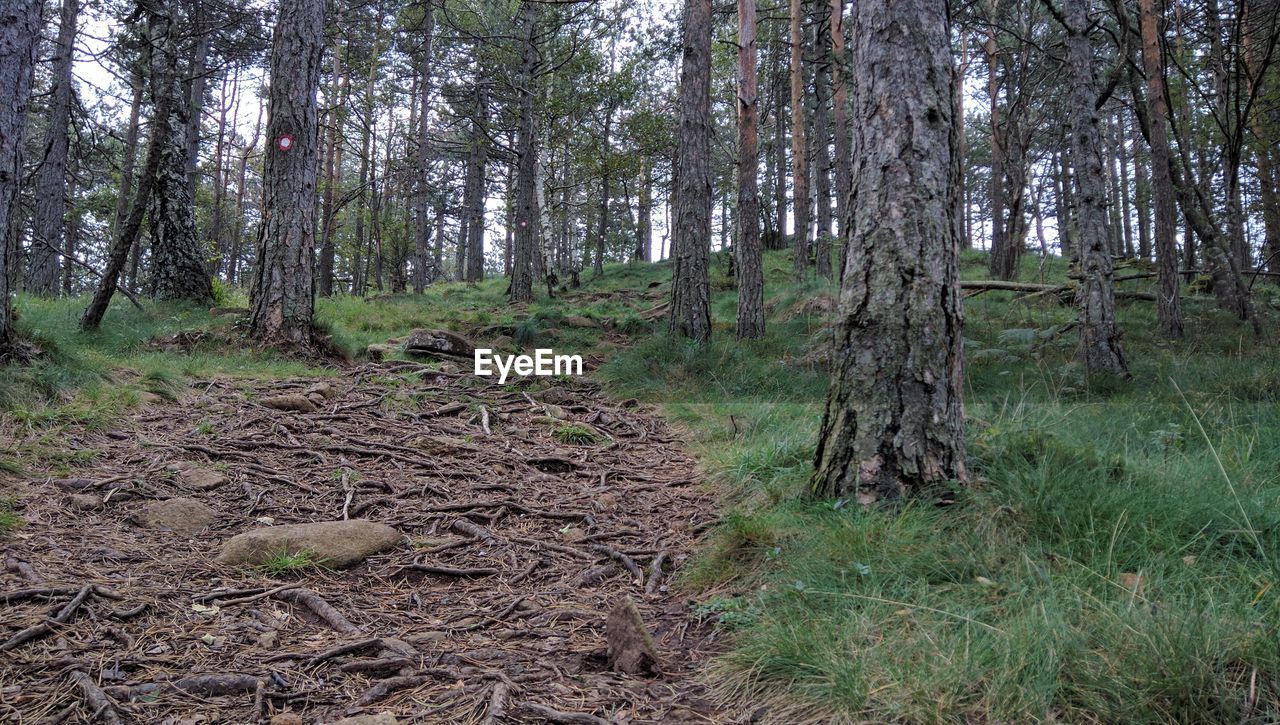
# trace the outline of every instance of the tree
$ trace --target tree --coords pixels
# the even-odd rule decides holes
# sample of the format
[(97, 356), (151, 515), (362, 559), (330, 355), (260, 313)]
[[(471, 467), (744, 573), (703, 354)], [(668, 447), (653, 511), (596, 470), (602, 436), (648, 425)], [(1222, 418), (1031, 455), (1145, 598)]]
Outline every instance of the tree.
[(325, 0), (282, 0), (273, 39), (270, 62), (270, 92), (264, 172), (264, 210), (258, 238), (257, 263), (251, 289), (250, 335), (263, 343), (310, 348), (313, 342), (315, 227), (315, 201), (318, 134), (317, 101), (324, 36)]
[(7, 358), (14, 352), (10, 285), (12, 277), (12, 266), (16, 261), (16, 245), (10, 239), (22, 170), (21, 142), (29, 98), (32, 70), (35, 60), (35, 46), (40, 30), (40, 3), (35, 0), (7, 0), (0, 7), (0, 86), (6, 89), (0, 108), (0, 361)]
[(53, 79), (45, 140), (35, 179), (35, 218), (33, 229), (30, 270), (26, 286), (33, 294), (50, 295), (56, 292), (59, 273), (59, 253), (63, 248), (64, 231), (66, 227), (67, 169), (69, 139), (68, 128), (70, 123), (73, 88), (72, 68), (78, 7), (78, 0), (62, 0), (59, 26), (53, 61)]
[(176, 24), (177, 4), (173, 2), (156, 3), (149, 13), (151, 39), (151, 88), (154, 108), (160, 109), (163, 95), (173, 99), (162, 104), (169, 109), (163, 116), (155, 114), (151, 133), (163, 139), (148, 215), (153, 257), (151, 291), (158, 300), (186, 300), (202, 304), (212, 303), (213, 297), (211, 281), (205, 265), (204, 253), (196, 235), (195, 208), (188, 176), (188, 114), (190, 110), (179, 69)]
[(534, 116), (534, 87), (538, 54), (536, 27), (539, 10), (537, 2), (524, 1), (519, 8), (522, 25), (522, 40), (519, 97), (519, 116), (517, 134), (517, 164), (515, 197), (512, 276), (508, 297), (512, 303), (528, 302), (533, 300), (533, 258), (535, 254), (537, 215), (535, 188), (538, 163), (537, 157), (536, 120)]
[(758, 88), (756, 68), (756, 15), (755, 0), (738, 0), (738, 82), (737, 103), (738, 125), (738, 239), (736, 244), (738, 295), (737, 335), (741, 339), (761, 338), (764, 333), (763, 281), (759, 216), (758, 176)]
[(852, 27), (853, 111), (854, 127), (851, 209), (837, 318), (835, 367), (819, 437), (812, 488), (820, 496), (854, 496), (863, 504), (920, 494), (933, 486), (967, 479), (963, 441), (961, 305), (959, 283), (959, 231), (954, 198), (959, 186), (947, 0), (859, 0)]
[(420, 50), (419, 90), (420, 94), (416, 158), (418, 164), (415, 191), (415, 235), (413, 287), (415, 293), (421, 294), (436, 272), (430, 265), (430, 242), (433, 220), (429, 217), (430, 177), (430, 117), (432, 54), (432, 37), (434, 30), (434, 5), (429, 1), (424, 4), (422, 26), (422, 46)]
[(790, 38), (790, 98), (792, 119), (793, 227), (794, 267), (797, 275), (803, 277), (808, 268), (809, 248), (810, 212), (807, 128), (806, 106), (804, 99), (805, 80), (803, 62), (803, 11), (802, 0), (790, 0), (790, 16), (789, 20)]
[(1081, 281), (1077, 297), (1080, 327), (1080, 355), (1088, 371), (1126, 376), (1128, 372), (1120, 344), (1116, 320), (1112, 254), (1107, 217), (1107, 200), (1101, 130), (1098, 110), (1099, 89), (1094, 72), (1093, 54), (1089, 35), (1088, 0), (1068, 0), (1063, 3), (1062, 20), (1066, 30), (1066, 68), (1070, 85), (1070, 100), (1067, 116), (1067, 128), (1078, 196), (1076, 206), (1078, 253)]
[(679, 118), (673, 242), (673, 270), (670, 327), (673, 332), (698, 340), (709, 340), (711, 333), (709, 261), (712, 194), (710, 172), (710, 147), (711, 137), (710, 114), (712, 9), (710, 0), (686, 0), (679, 98)]
[(1158, 325), (1162, 334), (1171, 338), (1181, 338), (1183, 334), (1183, 322), (1180, 299), (1176, 234), (1176, 212), (1173, 186), (1170, 174), (1170, 151), (1166, 125), (1168, 114), (1164, 83), (1164, 76), (1155, 0), (1139, 0), (1139, 18), (1142, 43), (1142, 62), (1147, 81), (1147, 100), (1151, 154), (1151, 186), (1155, 218), (1154, 235), (1158, 280)]

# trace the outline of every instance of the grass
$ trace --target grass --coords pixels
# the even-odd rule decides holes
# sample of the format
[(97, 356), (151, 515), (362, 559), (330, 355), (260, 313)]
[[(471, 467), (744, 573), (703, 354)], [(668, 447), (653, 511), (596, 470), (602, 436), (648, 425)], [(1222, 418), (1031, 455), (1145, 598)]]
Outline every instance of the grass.
[(324, 563), (317, 559), (313, 552), (306, 550), (293, 552), (283, 551), (275, 553), (263, 564), (259, 568), (267, 574), (276, 577), (282, 576), (319, 567)]
[(552, 437), (564, 443), (574, 445), (590, 445), (599, 441), (599, 435), (589, 427), (577, 424), (567, 424), (556, 428), (552, 433)]
[(15, 502), (9, 498), (0, 498), (0, 536), (6, 535), (23, 524), (22, 516), (15, 511)]
[[(499, 339), (609, 359), (597, 374), (617, 397), (654, 402), (680, 429), (722, 499), (724, 516), (686, 570), (683, 584), (700, 599), (695, 614), (718, 622), (732, 646), (715, 660), (708, 679), (722, 695), (740, 695), (778, 721), (1041, 721), (1132, 722), (1280, 720), (1280, 605), (1275, 584), (1280, 570), (1280, 356), (1198, 294), (1187, 298), (1188, 339), (1174, 343), (1153, 338), (1154, 311), (1148, 302), (1121, 303), (1119, 315), (1133, 380), (1090, 379), (1074, 360), (1073, 310), (1049, 300), (1016, 301), (1010, 293), (990, 292), (965, 300), (967, 445), (974, 481), (945, 509), (912, 502), (891, 510), (865, 510), (841, 500), (813, 500), (805, 494), (828, 377), (812, 348), (830, 334), (829, 285), (793, 281), (785, 254), (766, 256), (768, 334), (760, 341), (733, 340), (734, 298), (722, 254), (712, 260), (714, 337), (707, 346), (676, 339), (639, 314), (665, 297), (669, 265), (618, 265), (591, 279), (578, 296), (509, 307), (501, 281), (433, 286), (426, 295), (322, 300), (317, 314), (341, 346), (349, 350), (401, 336), (415, 327), (445, 327), (484, 341)], [(105, 422), (147, 393), (163, 396), (204, 375), (275, 376), (324, 374), (265, 354), (214, 343), (180, 352), (157, 349), (147, 341), (195, 329), (230, 334), (231, 321), (180, 308), (115, 309), (97, 336), (80, 336), (72, 325), (81, 301), (22, 301), (23, 326), (54, 351), (33, 369), (2, 371), (14, 384), (0, 390), (0, 414), (23, 425), (49, 429)], [(1023, 280), (1065, 280), (1065, 264), (1026, 259)], [(1280, 294), (1259, 284), (1259, 302), (1273, 331)], [(985, 257), (968, 251), (961, 260), (964, 278), (985, 278)], [(43, 466), (31, 452), (0, 451), (0, 460), (15, 468)], [(570, 314), (610, 322), (608, 332), (561, 325)], [(569, 445), (587, 442), (566, 423), (552, 433)], [(277, 573), (316, 563), (281, 560)]]

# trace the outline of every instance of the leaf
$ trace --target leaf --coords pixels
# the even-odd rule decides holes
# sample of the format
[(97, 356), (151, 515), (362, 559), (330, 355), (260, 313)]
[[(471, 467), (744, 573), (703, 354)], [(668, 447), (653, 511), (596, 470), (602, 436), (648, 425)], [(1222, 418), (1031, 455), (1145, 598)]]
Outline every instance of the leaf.
[(215, 615), (220, 611), (220, 607), (216, 605), (211, 605), (207, 606), (199, 603), (192, 603), (192, 610), (199, 613), (211, 616)]

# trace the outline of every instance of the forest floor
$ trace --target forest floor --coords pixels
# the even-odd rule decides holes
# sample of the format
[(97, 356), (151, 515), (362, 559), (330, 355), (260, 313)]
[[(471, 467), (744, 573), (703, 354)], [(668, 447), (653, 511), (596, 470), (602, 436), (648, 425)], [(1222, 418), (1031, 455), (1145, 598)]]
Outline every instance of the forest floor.
[[(972, 479), (946, 508), (911, 504), (875, 511), (812, 496), (807, 486), (829, 379), (834, 287), (795, 276), (789, 254), (771, 251), (765, 258), (767, 332), (758, 342), (734, 339), (736, 294), (726, 254), (712, 257), (713, 340), (703, 345), (667, 335), (662, 317), (670, 264), (613, 265), (578, 288), (516, 307), (505, 304), (505, 280), (431, 286), (425, 294), (321, 299), (317, 315), (338, 346), (355, 354), (421, 327), (453, 330), (487, 346), (584, 355), (590, 376), (489, 384), (455, 363), (420, 363), (385, 348), (386, 361), (319, 366), (246, 347), (233, 319), (175, 305), (115, 306), (96, 335), (76, 330), (84, 300), (18, 300), (22, 330), (47, 352), (35, 365), (0, 369), (0, 562), (0, 592), (58, 586), (52, 595), (0, 603), (0, 644), (62, 610), (68, 622), (0, 653), (0, 720), (34, 721), (63, 712), (84, 721), (86, 684), (99, 685), (126, 721), (247, 720), (255, 707), (306, 711), (307, 723), (331, 721), (355, 707), (432, 721), (483, 721), (504, 703), (507, 720), (726, 722), (744, 714), (761, 722), (1277, 722), (1280, 714), (1280, 412), (1280, 285), (1254, 287), (1269, 337), (1260, 339), (1215, 306), (1201, 279), (1186, 290), (1187, 339), (1157, 338), (1153, 304), (1126, 294), (1117, 307), (1131, 379), (1090, 377), (1076, 359), (1075, 308), (1058, 296), (970, 290), (965, 299), (965, 415)], [(393, 523), (400, 544), (337, 572), (295, 552), (246, 569), (213, 560), (231, 534), (342, 517)], [(661, 674), (616, 675), (605, 662), (608, 613), (629, 594), (655, 637)], [(139, 527), (129, 517), (159, 498), (190, 497), (214, 509), (210, 527), (189, 536)], [(1066, 261), (1026, 257), (1019, 281), (1070, 284)], [(961, 260), (965, 280), (986, 279), (986, 256), (969, 250)], [(153, 685), (215, 671), (247, 677), (186, 682), (186, 694)], [(307, 397), (293, 412), (267, 407), (278, 395)], [(1125, 292), (1148, 292), (1151, 282), (1139, 273), (1120, 285)]]
[[(7, 722), (111, 722), (255, 722), (288, 709), (312, 723), (387, 711), (411, 722), (497, 722), (505, 713), (511, 721), (720, 722), (693, 675), (715, 636), (667, 581), (715, 515), (692, 462), (664, 424), (633, 401), (617, 404), (581, 378), (503, 386), (403, 360), (352, 366), (335, 377), (253, 381), (224, 376), (192, 381), (96, 430), (68, 430), (60, 442), (68, 454), (90, 464), (63, 478), (50, 470), (33, 476), (17, 491), (26, 524), (6, 541), (0, 671)], [(254, 569), (214, 560), (225, 538), (255, 527), (351, 518), (388, 523), (405, 537), (399, 544), (347, 570), (327, 570), (302, 549), (282, 550)], [(606, 615), (628, 596), (635, 601), (661, 655), (651, 671), (629, 676), (611, 672), (606, 655)], [(12, 426), (1, 432), (20, 449), (48, 445), (39, 433)], [(152, 511), (155, 501), (180, 499), (208, 506), (206, 517), (198, 510)]]

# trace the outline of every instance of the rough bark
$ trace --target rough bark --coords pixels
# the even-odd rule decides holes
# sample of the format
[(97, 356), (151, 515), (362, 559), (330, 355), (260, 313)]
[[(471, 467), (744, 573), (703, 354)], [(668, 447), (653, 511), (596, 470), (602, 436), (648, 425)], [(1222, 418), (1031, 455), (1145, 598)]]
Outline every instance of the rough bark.
[(433, 62), (432, 47), (434, 28), (434, 4), (426, 1), (423, 10), (422, 46), (419, 51), (419, 111), (417, 131), (417, 176), (415, 190), (413, 285), (414, 293), (421, 294), (434, 275), (430, 255), (430, 243), (432, 220), (429, 215), (430, 179), (430, 153), (429, 144), (432, 67)]
[(760, 237), (758, 183), (758, 87), (756, 67), (756, 0), (738, 0), (738, 81), (737, 104), (738, 130), (738, 238), (736, 243), (738, 296), (737, 317), (737, 336), (741, 339), (763, 338), (764, 328), (762, 252)]
[(534, 87), (537, 58), (536, 27), (539, 10), (537, 2), (525, 1), (520, 6), (523, 45), (521, 61), (519, 95), (519, 117), (517, 133), (517, 165), (515, 200), (515, 224), (512, 274), (508, 297), (511, 303), (530, 302), (533, 298), (533, 263), (537, 208), (535, 196), (535, 180), (538, 165), (537, 154), (536, 121), (534, 115)]
[(831, 159), (830, 151), (831, 129), (829, 108), (831, 96), (831, 43), (827, 25), (830, 10), (815, 0), (813, 9), (815, 17), (813, 25), (815, 62), (814, 67), (815, 104), (812, 118), (814, 135), (813, 146), (813, 172), (816, 203), (815, 272), (821, 278), (830, 280), (833, 276), (831, 257), (832, 214)]
[(809, 260), (810, 208), (807, 129), (808, 122), (804, 99), (805, 81), (803, 58), (803, 0), (790, 0), (790, 64), (789, 68), (792, 123), (793, 230), (794, 266), (797, 275), (802, 277), (807, 273)]
[(861, 69), (855, 77), (852, 118), (861, 119), (855, 126), (850, 219), (837, 320), (834, 370), (815, 459), (814, 492), (822, 497), (853, 496), (863, 504), (921, 494), (938, 485), (967, 479), (963, 444), (961, 308), (954, 178), (960, 171), (956, 148), (952, 72), (946, 0), (859, 0), (853, 21), (852, 67)]
[(835, 159), (833, 165), (834, 169), (837, 225), (837, 238), (843, 238), (846, 230), (848, 202), (850, 187), (850, 145), (848, 111), (847, 58), (843, 24), (844, 0), (830, 0), (830, 16), (829, 21), (832, 54), (831, 77), (833, 88), (833, 127)]
[(647, 156), (641, 160), (641, 177), (638, 198), (635, 260), (645, 262), (649, 261), (651, 257), (652, 231), (653, 187), (651, 161)]
[(593, 273), (597, 275), (602, 273), (606, 249), (607, 235), (610, 222), (611, 165), (611, 136), (615, 109), (611, 100), (607, 109), (601, 139), (602, 144), (601, 157), (601, 195), (596, 242), (596, 248), (593, 260)]
[(712, 7), (710, 0), (686, 0), (680, 85), (674, 222), (672, 295), (669, 324), (672, 332), (698, 340), (709, 340), (711, 333), (709, 258), (711, 231), (712, 187), (710, 173), (710, 111)]
[(484, 82), (479, 82), (476, 88), (469, 156), (464, 204), (464, 212), (468, 217), (467, 235), (465, 241), (465, 264), (463, 268), (463, 279), (469, 282), (480, 282), (484, 276), (484, 261), (483, 246), (485, 227), (485, 209), (487, 181), (486, 172), (488, 157), (488, 138), (486, 131), (488, 102)]
[(56, 293), (66, 220), (68, 136), (73, 89), (72, 65), (78, 7), (78, 0), (62, 0), (58, 35), (53, 48), (52, 77), (47, 128), (42, 157), (34, 180), (35, 206), (29, 272), (26, 282), (27, 290), (38, 295), (52, 295)]
[(158, 6), (151, 16), (152, 88), (153, 105), (159, 109), (162, 97), (171, 96), (168, 114), (154, 114), (151, 133), (163, 139), (148, 215), (152, 255), (151, 293), (157, 300), (183, 300), (205, 305), (213, 301), (212, 285), (205, 263), (205, 254), (196, 234), (194, 202), (190, 193), (187, 135), (189, 106), (178, 67), (177, 36), (177, 3), (169, 2)]
[(1177, 220), (1173, 186), (1170, 173), (1171, 159), (1166, 123), (1168, 112), (1164, 87), (1163, 64), (1158, 26), (1159, 19), (1154, 0), (1139, 0), (1139, 19), (1142, 42), (1142, 62), (1147, 81), (1146, 107), (1148, 116), (1152, 167), (1151, 182), (1154, 211), (1154, 236), (1157, 267), (1158, 307), (1158, 326), (1162, 334), (1171, 338), (1181, 338), (1184, 333), (1179, 286), (1176, 224)]
[(29, 99), (36, 44), (40, 31), (40, 4), (35, 0), (12, 0), (0, 8), (0, 87), (7, 89), (0, 99), (0, 361), (5, 360), (13, 351), (13, 339), (10, 285), (12, 266), (15, 262), (14, 247), (9, 241), (22, 171), (21, 143)]
[(996, 0), (987, 0), (987, 12), (990, 16), (984, 48), (987, 65), (987, 91), (989, 103), (989, 112), (991, 147), (990, 176), (990, 212), (992, 228), (990, 240), (989, 271), (997, 279), (1012, 279), (1016, 274), (1016, 257), (1008, 244), (1004, 220), (1006, 202), (1004, 180), (1005, 176), (1004, 159), (1005, 135), (1002, 131), (999, 97), (998, 56), (997, 32), (995, 22)]
[(1076, 204), (1081, 282), (1077, 297), (1080, 319), (1080, 356), (1088, 372), (1126, 376), (1128, 372), (1120, 344), (1115, 315), (1114, 281), (1110, 250), (1103, 145), (1099, 115), (1096, 109), (1098, 90), (1089, 35), (1088, 0), (1069, 0), (1062, 5), (1067, 34), (1067, 71), (1070, 87), (1067, 122), (1078, 196)]
[[(270, 94), (264, 172), (264, 220), (260, 228), (257, 261), (251, 293), (250, 334), (263, 343), (305, 348), (313, 344), (316, 167), (318, 139), (317, 101), (324, 36), (325, 0), (281, 0), (278, 26), (274, 30), (270, 64)], [(287, 134), (295, 140), (290, 150), (280, 150), (277, 140)]]
[(1133, 151), (1135, 189), (1134, 202), (1137, 218), (1137, 235), (1138, 257), (1143, 260), (1150, 260), (1152, 256), (1152, 184), (1149, 166), (1151, 161), (1149, 153), (1144, 155), (1140, 146), (1141, 136), (1136, 121), (1131, 128), (1131, 136)]
[(787, 147), (786, 124), (787, 95), (783, 60), (786, 56), (786, 49), (782, 34), (775, 34), (777, 40), (774, 46), (775, 70), (772, 75), (774, 131), (773, 148), (775, 174), (774, 195), (776, 226), (767, 246), (770, 249), (782, 249), (786, 247), (786, 222), (788, 214), (787, 175)]
[(336, 218), (335, 195), (339, 180), (339, 169), (341, 165), (341, 145), (340, 132), (343, 103), (343, 86), (342, 57), (335, 44), (332, 63), (331, 92), (337, 103), (330, 101), (332, 115), (328, 120), (328, 137), (323, 164), (325, 176), (321, 202), (321, 233), (318, 275), (318, 291), (320, 296), (327, 297), (333, 294), (334, 269), (336, 253), (334, 236)]

